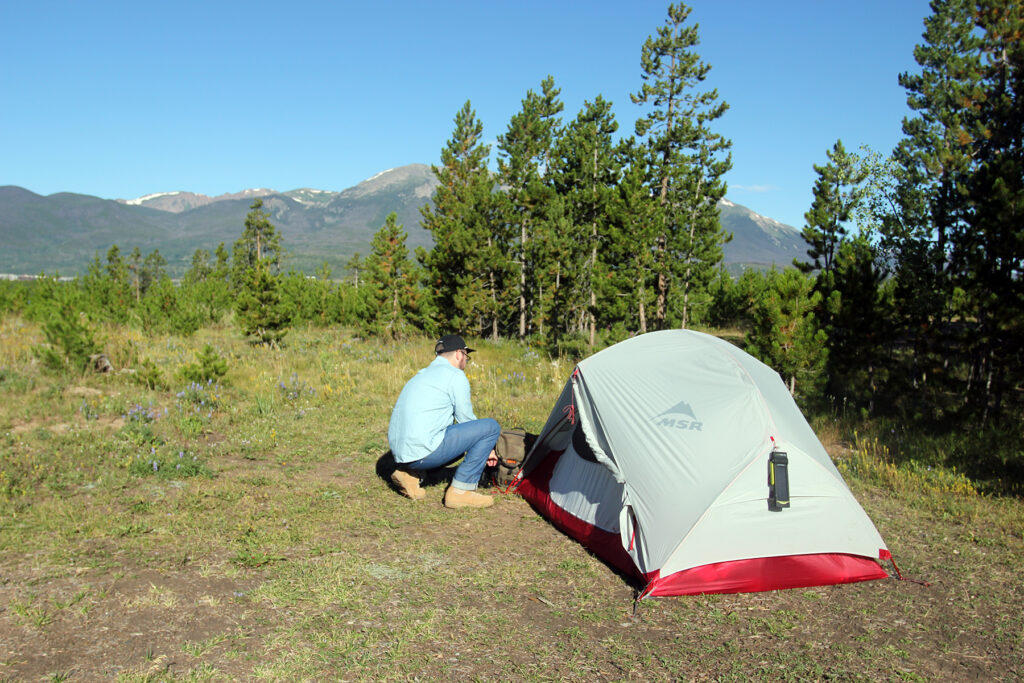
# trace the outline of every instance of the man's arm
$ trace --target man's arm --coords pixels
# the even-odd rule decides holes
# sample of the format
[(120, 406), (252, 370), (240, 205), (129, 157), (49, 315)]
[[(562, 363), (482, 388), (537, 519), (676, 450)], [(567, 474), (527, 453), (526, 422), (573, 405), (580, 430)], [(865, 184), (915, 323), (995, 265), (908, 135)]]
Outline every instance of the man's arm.
[(452, 397), (454, 405), (454, 414), (455, 420), (459, 423), (469, 422), (477, 419), (474, 413), (471, 402), (470, 387), (468, 380), (463, 372), (458, 371), (451, 385)]

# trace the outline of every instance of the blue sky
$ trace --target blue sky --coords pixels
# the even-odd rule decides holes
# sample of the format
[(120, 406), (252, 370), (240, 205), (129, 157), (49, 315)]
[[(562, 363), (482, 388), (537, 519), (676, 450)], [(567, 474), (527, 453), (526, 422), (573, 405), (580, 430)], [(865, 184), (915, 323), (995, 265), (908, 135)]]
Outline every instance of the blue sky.
[[(184, 190), (213, 195), (250, 188), (343, 190), (385, 169), (410, 163), (435, 163), (453, 128), (453, 115), (470, 99), (491, 143), (504, 131), (525, 94), (550, 73), (561, 88), (567, 121), (598, 94), (613, 102), (621, 133), (630, 134), (642, 111), (628, 96), (640, 89), (640, 52), (643, 41), (665, 22), (667, 2), (645, 0), (519, 1), (237, 2), (65, 2), (0, 0), (0, 185), (17, 185), (42, 195), (67, 191), (109, 198), (132, 198), (154, 192)], [(850, 151), (864, 144), (887, 154), (901, 137), (900, 122), (909, 112), (897, 74), (916, 69), (912, 54), (929, 11), (927, 0), (691, 0), (692, 20), (700, 25), (699, 55), (712, 67), (709, 83), (731, 107), (715, 128), (733, 141), (733, 168), (727, 176), (730, 200), (799, 228), (810, 204), (815, 164), (824, 164), (826, 152), (840, 137)]]

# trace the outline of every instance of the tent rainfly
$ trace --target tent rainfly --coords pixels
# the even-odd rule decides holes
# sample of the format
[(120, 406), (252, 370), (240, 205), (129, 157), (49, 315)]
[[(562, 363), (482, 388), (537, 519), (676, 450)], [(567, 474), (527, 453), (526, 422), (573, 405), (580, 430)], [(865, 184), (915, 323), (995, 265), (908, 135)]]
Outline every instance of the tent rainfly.
[(863, 581), (889, 576), (876, 560), (892, 559), (882, 539), (852, 494), (776, 372), (728, 342), (695, 331), (675, 330), (644, 334), (616, 344), (578, 363), (524, 464), (516, 490), (553, 523), (611, 565), (646, 585), (641, 597), (711, 593), (749, 592)]

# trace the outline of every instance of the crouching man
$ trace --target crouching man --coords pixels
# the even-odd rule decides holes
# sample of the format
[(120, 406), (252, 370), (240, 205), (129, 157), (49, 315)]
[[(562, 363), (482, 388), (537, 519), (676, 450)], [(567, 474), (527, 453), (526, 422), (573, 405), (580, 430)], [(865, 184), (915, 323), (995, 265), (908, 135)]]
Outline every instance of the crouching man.
[(473, 507), (482, 508), (493, 504), (492, 497), (475, 492), (485, 465), (497, 463), (493, 449), (500, 435), (500, 424), (492, 419), (477, 419), (472, 408), (469, 383), (464, 371), (471, 352), (460, 335), (446, 335), (434, 344), (435, 359), (407, 382), (400, 393), (390, 418), (388, 439), (397, 467), (391, 478), (403, 494), (416, 501), (426, 496), (420, 485), (420, 478), (425, 471), (446, 466), (465, 454), (464, 459), (455, 471), (453, 481), (444, 494), (444, 506), (451, 508)]

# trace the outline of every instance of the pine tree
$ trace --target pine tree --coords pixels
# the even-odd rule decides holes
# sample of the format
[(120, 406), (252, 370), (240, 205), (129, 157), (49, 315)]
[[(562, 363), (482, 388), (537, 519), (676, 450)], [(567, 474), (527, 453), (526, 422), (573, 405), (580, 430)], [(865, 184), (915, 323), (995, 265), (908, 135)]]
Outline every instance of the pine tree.
[(675, 296), (682, 328), (687, 326), (691, 291), (705, 289), (722, 257), (721, 247), (730, 237), (721, 230), (716, 202), (724, 196), (726, 188), (723, 177), (731, 166), (730, 142), (708, 127), (724, 114), (729, 105), (718, 101), (717, 90), (695, 91), (705, 79), (710, 69), (692, 49), (699, 44), (698, 25), (686, 26), (691, 9), (681, 3), (669, 5), (667, 22), (643, 46), (641, 58), (643, 86), (632, 98), (634, 103), (651, 107), (650, 113), (636, 122), (636, 135), (646, 137), (650, 152), (651, 173), (650, 182), (658, 198), (657, 233), (651, 248), (655, 251), (656, 301), (653, 326), (659, 329), (666, 325), (669, 313), (670, 297)]
[(127, 267), (121, 255), (118, 245), (113, 244), (109, 249), (106, 255), (107, 264), (106, 269), (106, 275), (116, 281), (125, 282), (128, 277)]
[[(838, 402), (862, 406), (869, 411), (873, 408), (877, 377), (886, 375), (880, 364), (891, 341), (890, 324), (891, 313), (882, 295), (881, 286), (887, 274), (875, 244), (869, 235), (874, 223), (869, 205), (872, 199), (868, 192), (876, 181), (871, 175), (878, 173), (872, 163), (846, 151), (840, 140), (827, 154), (828, 164), (814, 167), (818, 176), (811, 208), (805, 215), (804, 239), (808, 244), (809, 264), (794, 260), (794, 264), (804, 273), (815, 273), (815, 289), (820, 295), (820, 303), (815, 313), (819, 326), (826, 332), (828, 352), (826, 393)], [(851, 235), (854, 225), (858, 231)]]
[(316, 322), (323, 327), (329, 324), (329, 310), (333, 287), (331, 280), (332, 269), (325, 260), (316, 273), (316, 278), (313, 284), (317, 309)]
[(744, 270), (738, 279), (734, 279), (724, 267), (720, 267), (717, 278), (713, 281), (709, 289), (712, 299), (708, 322), (711, 326), (721, 328), (736, 327), (747, 331), (752, 325), (752, 313), (755, 302), (759, 299), (767, 280), (766, 276), (758, 270), (750, 268)]
[(436, 323), (447, 330), (478, 332), (486, 324), (492, 331), (498, 329), (498, 297), (501, 259), (492, 228), (493, 209), (492, 182), (487, 166), (489, 147), (482, 142), (483, 127), (468, 100), (456, 115), (454, 134), (441, 152), (442, 166), (432, 168), (439, 182), (432, 204), (421, 209), (423, 227), (431, 232), (435, 244), (429, 252), (418, 250), (417, 256), (426, 269), (426, 285), (433, 294)]
[(402, 225), (397, 223), (397, 214), (393, 212), (388, 215), (383, 226), (373, 237), (370, 255), (366, 258), (364, 276), (370, 302), (370, 314), (367, 320), (367, 329), (373, 333), (393, 338), (402, 337), (415, 320), (421, 293), (417, 286), (418, 276), (414, 262), (409, 258), (406, 243), (407, 235)]
[(794, 265), (806, 274), (817, 270), (823, 274), (825, 282), (832, 279), (835, 261), (840, 245), (847, 239), (849, 222), (864, 198), (865, 189), (863, 185), (868, 173), (861, 165), (858, 156), (846, 152), (841, 140), (837, 140), (831, 151), (827, 152), (828, 162), (825, 166), (814, 165), (814, 169), (818, 177), (815, 183), (813, 204), (804, 217), (806, 224), (801, 233), (808, 246), (809, 264), (794, 259)]
[(291, 311), (293, 323), (314, 321), (318, 313), (318, 293), (314, 285), (315, 280), (301, 272), (290, 269), (287, 273), (280, 276), (279, 281), (281, 289), (281, 297), (287, 309)]
[[(106, 266), (101, 263), (98, 252), (90, 264), (86, 274), (81, 280), (81, 286), (88, 301), (89, 309), (98, 319), (103, 318), (114, 322), (123, 323), (128, 320), (132, 303), (132, 298), (120, 260), (118, 248), (115, 244), (108, 252), (108, 257), (112, 256), (114, 261)], [(117, 277), (111, 275), (111, 271), (119, 273)]]
[(567, 308), (560, 313), (568, 331), (585, 332), (590, 349), (595, 345), (598, 309), (604, 305), (608, 291), (601, 284), (611, 268), (604, 248), (607, 244), (621, 170), (612, 138), (618, 127), (611, 109), (611, 104), (598, 95), (593, 102), (584, 102), (584, 108), (566, 128), (555, 143), (550, 173), (550, 183), (564, 205), (566, 230), (559, 230), (558, 234), (566, 246), (566, 275), (573, 287)]
[(531, 277), (527, 282), (530, 303), (527, 329), (553, 353), (558, 353), (564, 331), (574, 328), (572, 315), (580, 311), (575, 306), (573, 281), (579, 265), (574, 256), (577, 251), (577, 227), (572, 222), (566, 197), (551, 193), (543, 205), (542, 219), (535, 223), (527, 253)]
[[(955, 391), (983, 426), (991, 418), (1016, 420), (1022, 400), (1017, 389), (1024, 380), (1024, 294), (1020, 285), (1024, 262), (1024, 54), (1024, 7), (1009, 0), (934, 0), (933, 13), (925, 22), (924, 43), (914, 50), (921, 74), (901, 74), (900, 82), (908, 92), (908, 105), (918, 114), (904, 119), (905, 138), (894, 153), (901, 169), (899, 220), (886, 227), (898, 261), (898, 303), (919, 345), (917, 376), (946, 377), (957, 384), (938, 388)], [(935, 372), (951, 364), (963, 367), (963, 373)]]
[(204, 281), (212, 274), (213, 268), (209, 251), (202, 249), (196, 249), (192, 257), (190, 268), (184, 275), (183, 282), (190, 284)]
[(138, 246), (134, 247), (126, 264), (127, 271), (130, 273), (130, 277), (134, 293), (135, 302), (137, 303), (141, 300), (142, 290), (142, 278), (143, 258), (140, 250)]
[(255, 266), (245, 271), (244, 279), (239, 284), (235, 308), (237, 320), (243, 332), (252, 343), (276, 346), (286, 334), (292, 319), (292, 312), (281, 293), (280, 276), (272, 274), (267, 261), (258, 261)]
[(876, 396), (885, 394), (878, 389), (888, 378), (888, 352), (891, 347), (894, 334), (889, 290), (884, 285), (887, 272), (881, 266), (877, 248), (865, 231), (858, 236), (842, 241), (833, 260), (833, 276), (824, 306), (826, 317), (818, 320), (827, 320), (826, 330), (828, 351), (826, 391), (835, 401), (862, 407), (868, 414), (876, 407)]
[[(281, 277), (279, 273), (281, 252), (280, 236), (269, 219), (269, 214), (262, 210), (262, 199), (256, 199), (247, 215), (243, 231), (233, 248), (231, 284), (235, 294), (235, 306), (236, 318), (246, 336), (255, 343), (277, 345), (287, 332), (294, 315), (289, 301), (282, 296)], [(218, 248), (218, 265), (222, 262), (221, 250)]]
[(369, 317), (366, 302), (366, 297), (362, 296), (362, 290), (357, 288), (350, 282), (344, 281), (331, 288), (326, 304), (326, 319), (329, 324), (335, 324), (352, 327), (361, 327)]
[(149, 286), (139, 306), (139, 314), (143, 328), (148, 331), (168, 332), (187, 336), (193, 334), (206, 320), (200, 308), (193, 305), (186, 291), (179, 288), (165, 275)]
[(781, 272), (772, 270), (768, 277), (767, 286), (754, 306), (752, 314), (754, 324), (746, 339), (746, 350), (778, 372), (789, 387), (791, 392), (805, 406), (818, 401), (825, 378), (824, 368), (827, 358), (826, 333), (818, 327), (814, 313), (822, 296), (814, 290), (813, 281), (795, 269), (787, 269)]
[(346, 264), (346, 270), (349, 274), (350, 281), (354, 288), (358, 290), (361, 284), (361, 277), (364, 267), (362, 258), (360, 253), (356, 252)]
[(220, 242), (217, 247), (214, 254), (216, 260), (213, 267), (210, 277), (221, 282), (228, 283), (230, 278), (230, 255), (227, 251), (223, 242)]
[(226, 375), (228, 368), (227, 361), (211, 344), (207, 343), (202, 350), (196, 353), (194, 363), (186, 364), (179, 369), (178, 374), (185, 381), (198, 383), (219, 382)]
[(213, 258), (206, 249), (198, 249), (194, 252), (190, 269), (185, 273), (179, 293), (179, 298), (200, 313), (203, 324), (217, 323), (225, 313), (232, 308), (231, 294), (229, 286), (230, 271), (229, 256), (223, 243), (219, 243)]
[(159, 253), (159, 249), (155, 249), (145, 256), (140, 271), (140, 286), (141, 294), (144, 295), (154, 283), (159, 281), (166, 276), (167, 260)]
[(529, 90), (522, 102), (522, 108), (510, 120), (507, 131), (498, 138), (498, 174), (501, 185), (504, 189), (501, 213), (505, 230), (499, 239), (505, 244), (513, 248), (515, 253), (514, 272), (510, 286), (518, 308), (517, 323), (519, 339), (525, 337), (530, 326), (529, 302), (539, 287), (532, 282), (537, 259), (545, 252), (534, 247), (532, 241), (537, 237), (536, 233), (550, 227), (552, 192), (544, 178), (550, 159), (551, 149), (560, 124), (558, 115), (565, 107), (559, 99), (560, 89), (555, 87), (553, 78), (549, 75), (541, 84), (541, 94)]
[(115, 244), (108, 253), (108, 259), (110, 272), (120, 278), (122, 272), (128, 272), (134, 293), (135, 302), (139, 303), (151, 285), (165, 275), (166, 261), (157, 249), (143, 257), (139, 247), (134, 247), (131, 253), (129, 262), (122, 262)]
[(236, 283), (246, 279), (245, 272), (259, 264), (265, 265), (269, 272), (276, 275), (280, 272), (282, 250), (281, 245), (281, 237), (270, 220), (270, 214), (263, 209), (263, 202), (261, 198), (256, 198), (251, 206), (245, 220), (243, 232), (233, 247), (233, 264), (232, 281)]
[(80, 374), (85, 372), (90, 367), (94, 355), (100, 353), (103, 345), (98, 341), (95, 329), (82, 309), (82, 301), (76, 287), (44, 277), (35, 281), (34, 285), (42, 285), (45, 294), (37, 304), (36, 316), (42, 321), (41, 329), (46, 343), (32, 348), (34, 354), (49, 370), (60, 371), (68, 369)]
[(656, 291), (654, 275), (655, 253), (653, 247), (660, 231), (655, 216), (658, 210), (657, 202), (653, 199), (648, 179), (650, 175), (647, 148), (636, 143), (635, 138), (630, 137), (620, 143), (617, 152), (623, 171), (614, 205), (614, 212), (609, 227), (609, 239), (605, 250), (609, 271), (603, 280), (610, 304), (606, 307), (609, 325), (621, 328), (616, 338), (624, 337), (626, 333), (646, 333), (649, 327), (650, 315), (655, 299)]

